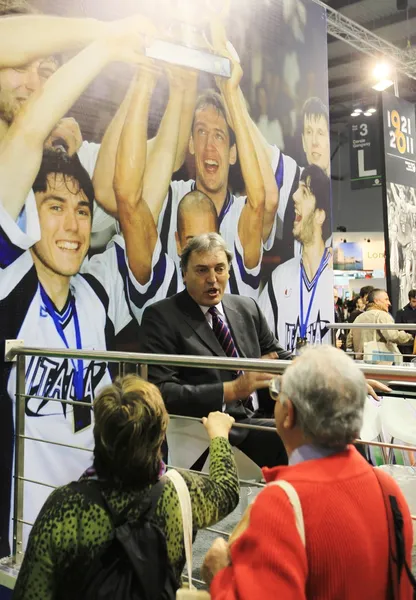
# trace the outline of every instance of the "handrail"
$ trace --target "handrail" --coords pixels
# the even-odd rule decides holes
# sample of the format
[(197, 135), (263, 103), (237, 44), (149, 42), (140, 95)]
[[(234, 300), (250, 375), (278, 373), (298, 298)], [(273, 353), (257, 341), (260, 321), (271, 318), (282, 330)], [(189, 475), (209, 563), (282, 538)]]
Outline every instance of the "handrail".
[[(210, 368), (222, 370), (262, 371), (277, 374), (283, 373), (286, 367), (292, 363), (288, 360), (270, 360), (203, 356), (181, 355), (172, 355), (108, 351), (94, 351), (48, 348), (43, 349), (31, 347), (17, 346), (11, 348), (6, 356), (7, 360), (11, 360), (15, 357), (24, 356), (34, 356), (60, 358), (71, 358), (88, 360), (99, 360), (109, 362), (117, 362), (135, 364), (156, 365), (160, 364), (172, 366), (204, 368)], [(357, 363), (358, 368), (365, 374), (385, 379), (397, 376), (407, 379), (415, 379), (409, 367), (378, 365)]]
[[(20, 341), (20, 346), (8, 344), (7, 360), (16, 359), (17, 365), (16, 382), (15, 453), (15, 475), (14, 480), (15, 500), (13, 512), (14, 523), (13, 564), (20, 564), (23, 554), (23, 524), (28, 524), (23, 518), (23, 485), (25, 481), (47, 485), (43, 482), (38, 482), (24, 478), (24, 445), (25, 439), (47, 443), (48, 441), (25, 435), (25, 398), (27, 398), (25, 380), (26, 356), (32, 356), (62, 358), (77, 358), (140, 365), (140, 372), (146, 375), (147, 365), (158, 364), (202, 368), (211, 368), (227, 370), (261, 371), (276, 374), (283, 373), (287, 366), (292, 362), (288, 360), (271, 360), (180, 355), (146, 354), (126, 352), (73, 350), (67, 349), (46, 349), (22, 346)], [(415, 381), (412, 371), (405, 367), (365, 364), (367, 363), (356, 364), (364, 374), (389, 381), (393, 378)], [(415, 452), (416, 448), (384, 443), (358, 440), (360, 443), (390, 448), (396, 447)], [(236, 427), (265, 430), (273, 433), (275, 429), (239, 423)], [(45, 399), (76, 405), (80, 402), (45, 397)], [(87, 449), (57, 442), (51, 444), (77, 449), (87, 450)], [(201, 419), (191, 417), (178, 417), (197, 420)], [(171, 418), (178, 418), (176, 414)], [(370, 328), (375, 326), (371, 323)]]
[(411, 324), (399, 323), (358, 323), (354, 322), (352, 323), (344, 322), (342, 323), (329, 323), (324, 326), (329, 329), (362, 329), (395, 330), (416, 331), (416, 323)]

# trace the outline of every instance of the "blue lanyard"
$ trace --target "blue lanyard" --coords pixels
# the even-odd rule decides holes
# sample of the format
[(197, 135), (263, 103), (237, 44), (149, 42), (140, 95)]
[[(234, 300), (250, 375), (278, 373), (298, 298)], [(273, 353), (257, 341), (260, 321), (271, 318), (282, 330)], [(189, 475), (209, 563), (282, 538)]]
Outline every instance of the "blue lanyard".
[[(41, 284), (40, 285), (40, 289), (41, 297), (47, 312), (52, 319), (54, 323), (56, 330), (67, 348), (70, 349), (70, 347), (67, 340), (62, 326), (57, 316), (52, 303)], [(74, 371), (74, 386), (76, 398), (77, 401), (81, 401), (84, 395), (83, 372), (83, 360), (79, 359), (75, 362), (72, 358), (71, 360)], [(81, 335), (80, 332), (79, 321), (76, 308), (75, 299), (72, 295), (71, 300), (71, 306), (74, 323), (76, 343), (76, 349), (82, 349)]]
[(321, 261), (314, 279), (315, 279), (313, 285), (312, 292), (309, 303), (305, 320), (304, 321), (303, 298), (303, 282), (304, 270), (303, 263), (301, 260), (300, 279), (300, 335), (301, 339), (306, 339), (306, 334), (311, 311), (316, 292), (317, 287), (319, 279), (326, 265), (327, 252), (327, 248), (325, 248)]

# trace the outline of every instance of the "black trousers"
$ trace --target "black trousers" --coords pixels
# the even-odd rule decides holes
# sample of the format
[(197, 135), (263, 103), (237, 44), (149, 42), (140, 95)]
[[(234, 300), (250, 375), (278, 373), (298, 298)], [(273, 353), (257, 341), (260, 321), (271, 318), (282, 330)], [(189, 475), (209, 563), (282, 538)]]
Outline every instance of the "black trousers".
[[(276, 427), (274, 419), (268, 419), (252, 417), (237, 421), (238, 423), (245, 424), (257, 425), (270, 428), (270, 432), (259, 430), (250, 430), (247, 436), (242, 442), (235, 445), (260, 467), (270, 467), (288, 464), (288, 457), (282, 441), (276, 431)], [(230, 441), (232, 442), (232, 436)]]

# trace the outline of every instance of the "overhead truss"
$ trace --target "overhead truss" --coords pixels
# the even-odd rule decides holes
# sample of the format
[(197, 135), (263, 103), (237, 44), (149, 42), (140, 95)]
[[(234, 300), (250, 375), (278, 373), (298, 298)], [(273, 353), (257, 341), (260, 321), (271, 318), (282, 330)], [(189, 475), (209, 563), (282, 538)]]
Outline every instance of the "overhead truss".
[(350, 19), (344, 16), (339, 12), (328, 5), (321, 0), (312, 0), (326, 10), (327, 18), (327, 32), (338, 39), (345, 42), (359, 51), (379, 59), (383, 57), (391, 63), (394, 63), (396, 69), (411, 78), (416, 79), (416, 54), (414, 49), (403, 50), (378, 36), (369, 30)]

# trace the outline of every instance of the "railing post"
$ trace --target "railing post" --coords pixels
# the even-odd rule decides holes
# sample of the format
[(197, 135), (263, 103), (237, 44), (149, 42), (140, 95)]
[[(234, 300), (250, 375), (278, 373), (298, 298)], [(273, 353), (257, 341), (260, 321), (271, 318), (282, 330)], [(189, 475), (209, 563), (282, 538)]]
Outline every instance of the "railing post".
[(24, 482), (22, 478), (24, 477), (24, 445), (25, 441), (23, 437), (25, 433), (25, 370), (26, 360), (24, 355), (18, 355), (16, 369), (16, 400), (15, 423), (15, 445), (14, 476), (14, 499), (13, 522), (13, 543), (12, 558), (14, 563), (19, 566), (23, 559), (23, 527), (24, 489)]
[(148, 380), (148, 365), (146, 364), (140, 364), (139, 367), (140, 377), (145, 380)]

